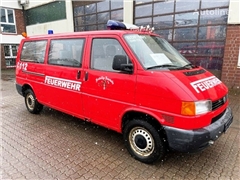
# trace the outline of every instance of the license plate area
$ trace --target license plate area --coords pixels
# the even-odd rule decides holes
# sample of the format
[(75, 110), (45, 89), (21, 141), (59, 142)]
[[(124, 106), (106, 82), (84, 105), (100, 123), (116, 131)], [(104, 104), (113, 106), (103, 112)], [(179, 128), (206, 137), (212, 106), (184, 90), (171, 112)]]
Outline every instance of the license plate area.
[(226, 132), (230, 126), (233, 121), (233, 117), (231, 117), (231, 118), (226, 124), (225, 122), (224, 128), (224, 132)]

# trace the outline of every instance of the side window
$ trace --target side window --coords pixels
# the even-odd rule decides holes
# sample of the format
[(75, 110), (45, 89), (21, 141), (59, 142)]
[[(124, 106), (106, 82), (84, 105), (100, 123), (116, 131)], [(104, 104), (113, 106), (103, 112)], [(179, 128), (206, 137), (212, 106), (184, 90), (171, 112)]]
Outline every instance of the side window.
[(92, 45), (91, 56), (91, 69), (101, 70), (119, 72), (112, 68), (114, 56), (119, 55), (124, 55), (126, 56), (128, 60), (128, 64), (132, 62), (129, 62), (129, 59), (126, 54), (121, 45), (116, 39), (106, 38), (95, 38), (97, 39), (93, 39)]
[(21, 61), (33, 62), (38, 63), (44, 63), (45, 54), (46, 50), (47, 40), (43, 40), (45, 41), (37, 41), (25, 42), (22, 49), (21, 56)]
[(57, 40), (51, 40), (49, 56), (48, 60), (48, 64), (63, 66), (77, 67), (81, 67), (82, 63), (82, 58), (83, 48), (85, 40), (83, 39), (59, 39)]

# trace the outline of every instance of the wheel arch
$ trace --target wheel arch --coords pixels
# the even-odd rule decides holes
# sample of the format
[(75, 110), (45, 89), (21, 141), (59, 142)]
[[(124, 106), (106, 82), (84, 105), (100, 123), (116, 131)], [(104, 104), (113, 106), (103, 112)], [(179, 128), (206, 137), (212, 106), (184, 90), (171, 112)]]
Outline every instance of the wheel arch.
[(134, 110), (130, 110), (126, 112), (125, 113), (122, 117), (121, 131), (123, 134), (123, 130), (126, 124), (132, 120), (135, 119), (140, 119), (147, 122), (157, 129), (159, 132), (160, 133), (165, 137), (166, 137), (166, 135), (163, 127), (159, 120), (158, 121), (156, 116), (155, 118), (155, 116), (145, 112), (142, 112)]
[(143, 112), (135, 111), (129, 111), (124, 114), (122, 120), (122, 131), (125, 145), (127, 149), (131, 156), (140, 161), (148, 164), (156, 161), (163, 158), (169, 148), (166, 134), (164, 129), (159, 120), (155, 117), (149, 114)]
[(24, 84), (22, 87), (22, 93), (24, 97), (25, 95), (25, 93), (27, 89), (30, 89), (34, 92), (32, 87), (28, 84)]

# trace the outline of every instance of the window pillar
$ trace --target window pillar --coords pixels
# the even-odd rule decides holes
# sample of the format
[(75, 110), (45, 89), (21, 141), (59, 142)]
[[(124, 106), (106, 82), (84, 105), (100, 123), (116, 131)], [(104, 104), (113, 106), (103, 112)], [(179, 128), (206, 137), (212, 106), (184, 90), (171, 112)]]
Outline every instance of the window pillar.
[(133, 13), (134, 15), (133, 10), (133, 4), (134, 4), (133, 0), (124, 0), (123, 4), (124, 8), (122, 9), (124, 9), (123, 14), (123, 21), (126, 23), (133, 24)]

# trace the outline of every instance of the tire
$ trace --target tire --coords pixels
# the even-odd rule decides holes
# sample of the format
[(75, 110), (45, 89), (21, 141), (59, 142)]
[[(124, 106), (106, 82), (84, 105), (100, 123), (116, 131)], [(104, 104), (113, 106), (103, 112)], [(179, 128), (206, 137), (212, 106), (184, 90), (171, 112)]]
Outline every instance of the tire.
[(43, 105), (38, 102), (35, 95), (31, 89), (27, 89), (24, 94), (25, 96), (24, 95), (25, 100), (25, 104), (27, 108), (28, 111), (33, 114), (37, 114), (41, 112), (40, 111), (43, 109)]
[(133, 158), (140, 161), (144, 163), (150, 164), (158, 160), (163, 158), (166, 152), (166, 146), (163, 141), (159, 133), (152, 125), (145, 121), (141, 120), (132, 120), (124, 127), (123, 134), (124, 139), (126, 148)]

